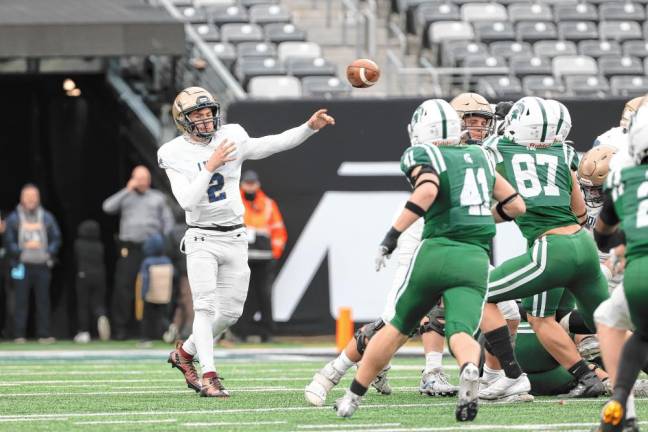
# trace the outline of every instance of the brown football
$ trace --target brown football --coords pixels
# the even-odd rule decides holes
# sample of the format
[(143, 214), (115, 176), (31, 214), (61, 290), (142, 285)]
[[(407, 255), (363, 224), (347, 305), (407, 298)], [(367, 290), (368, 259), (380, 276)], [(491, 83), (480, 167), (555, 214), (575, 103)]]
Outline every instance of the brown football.
[(366, 88), (374, 85), (379, 80), (380, 74), (380, 70), (378, 66), (374, 61), (367, 59), (357, 59), (350, 64), (347, 68), (347, 79), (352, 86), (358, 88)]

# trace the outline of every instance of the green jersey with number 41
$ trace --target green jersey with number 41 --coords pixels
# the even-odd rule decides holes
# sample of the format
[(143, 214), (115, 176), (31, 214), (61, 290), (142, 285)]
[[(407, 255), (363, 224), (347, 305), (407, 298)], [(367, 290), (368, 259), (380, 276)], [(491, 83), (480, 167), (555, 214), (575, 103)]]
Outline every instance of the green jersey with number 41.
[(528, 147), (517, 144), (506, 138), (494, 137), (484, 142), (484, 147), (493, 154), (497, 164), (497, 171), (509, 181), (523, 198), (526, 205), (526, 213), (516, 218), (516, 222), (525, 237), (530, 244), (543, 233), (551, 229), (579, 223), (571, 208), (572, 172), (577, 166), (577, 155), (571, 146), (558, 142), (548, 147)]
[(439, 146), (422, 144), (413, 146), (407, 149), (401, 158), (401, 170), (409, 177), (412, 170), (418, 165), (429, 165), (435, 169), (439, 177), (439, 190), (436, 199), (426, 213), (423, 238), (444, 237), (454, 240), (477, 245), (489, 251), (491, 238), (495, 235), (495, 225), (490, 209), (491, 198), (495, 180), (495, 164), (480, 146)]
[(607, 178), (606, 187), (611, 195), (617, 215), (621, 222), (621, 226), (626, 236), (626, 251), (627, 265), (635, 258), (642, 256), (648, 256), (648, 165), (638, 165), (611, 172)]

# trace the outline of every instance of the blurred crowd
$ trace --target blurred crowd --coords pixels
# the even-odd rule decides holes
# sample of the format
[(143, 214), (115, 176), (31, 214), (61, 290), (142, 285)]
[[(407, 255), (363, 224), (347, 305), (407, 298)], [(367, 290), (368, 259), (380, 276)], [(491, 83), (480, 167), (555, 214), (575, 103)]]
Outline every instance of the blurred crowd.
[[(136, 166), (125, 187), (105, 199), (102, 208), (104, 212), (119, 219), (119, 228), (115, 235), (117, 257), (108, 256), (102, 239), (100, 223), (92, 219), (79, 223), (73, 243), (75, 308), (67, 314), (75, 343), (87, 343), (94, 339), (107, 340), (138, 339), (143, 347), (159, 339), (170, 344), (191, 334), (193, 318), (192, 297), (183, 250), (183, 239), (186, 227), (183, 216), (177, 220), (165, 194), (151, 187), (151, 174), (145, 166)], [(17, 343), (24, 343), (32, 336), (41, 343), (55, 343), (51, 333), (51, 293), (52, 269), (59, 265), (58, 256), (63, 241), (56, 217), (41, 204), (39, 187), (27, 183), (21, 190), (19, 203), (7, 217), (0, 218), (0, 232), (2, 248), (0, 254), (0, 285), (5, 307), (4, 322), (0, 324), (3, 336)], [(224, 337), (232, 341), (270, 341), (275, 331), (272, 315), (271, 289), (276, 270), (276, 263), (282, 256), (288, 236), (277, 204), (262, 191), (259, 176), (254, 171), (246, 171), (241, 177), (241, 193), (246, 210), (245, 219), (249, 244), (250, 288), (241, 319)], [(108, 275), (106, 268), (113, 268), (110, 259), (114, 259), (114, 275)]]

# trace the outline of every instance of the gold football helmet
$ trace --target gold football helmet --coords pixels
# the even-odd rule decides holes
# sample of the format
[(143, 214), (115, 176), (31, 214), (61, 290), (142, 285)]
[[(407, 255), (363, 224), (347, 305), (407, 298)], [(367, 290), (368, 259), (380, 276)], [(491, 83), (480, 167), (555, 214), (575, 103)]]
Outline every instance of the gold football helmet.
[(624, 107), (620, 121), (620, 126), (627, 130), (629, 125), (630, 120), (633, 114), (637, 111), (639, 107), (642, 103), (644, 96), (640, 96), (632, 99), (627, 102)]
[[(487, 100), (482, 96), (476, 93), (462, 93), (455, 97), (450, 104), (459, 115), (462, 121), (462, 130), (464, 134), (465, 143), (470, 144), (479, 144), (489, 136), (493, 134), (495, 129), (494, 110)], [(479, 117), (486, 120), (485, 125), (475, 125), (471, 119), (473, 117)]]
[[(196, 136), (200, 138), (211, 138), (216, 131), (220, 126), (221, 115), (220, 114), (220, 105), (208, 91), (200, 87), (188, 87), (181, 91), (174, 100), (172, 108), (172, 115), (177, 128), (181, 132)], [(193, 122), (189, 120), (188, 116), (191, 112), (206, 108), (210, 108), (214, 118)], [(213, 130), (209, 132), (200, 132), (197, 126), (202, 123), (213, 121)]]
[(613, 155), (618, 151), (610, 146), (602, 145), (593, 148), (586, 153), (580, 161), (577, 173), (579, 182), (583, 191), (585, 201), (589, 207), (600, 207), (603, 203), (603, 199), (602, 188), (610, 169), (609, 165)]

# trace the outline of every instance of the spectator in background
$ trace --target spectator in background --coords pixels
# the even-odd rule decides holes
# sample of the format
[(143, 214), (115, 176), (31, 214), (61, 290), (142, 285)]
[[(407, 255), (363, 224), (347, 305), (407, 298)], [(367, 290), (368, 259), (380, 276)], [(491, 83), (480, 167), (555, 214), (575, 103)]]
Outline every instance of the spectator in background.
[(53, 215), (41, 206), (39, 189), (34, 184), (27, 184), (21, 189), (20, 202), (15, 211), (10, 214), (6, 221), (5, 244), (10, 260), (11, 270), (11, 277), (15, 291), (14, 331), (15, 343), (25, 343), (30, 292), (33, 288), (35, 296), (37, 331), (37, 336), (40, 343), (50, 343), (54, 341), (50, 334), (50, 290), (51, 270), (56, 255), (61, 245), (61, 236), (59, 227)]
[(77, 317), (78, 331), (73, 340), (78, 343), (88, 343), (90, 339), (91, 319), (96, 325), (96, 330), (100, 339), (104, 341), (110, 339), (110, 325), (106, 313), (105, 301), (106, 293), (106, 275), (104, 261), (104, 247), (100, 238), (100, 227), (97, 221), (91, 220), (85, 220), (79, 226), (74, 248), (76, 271)]
[(14, 306), (13, 293), (8, 280), (6, 248), (5, 250), (3, 238), (6, 226), (5, 222), (0, 213), (0, 291), (2, 298), (0, 313), (0, 337), (6, 337), (10, 334), (9, 329), (13, 327), (13, 312)]
[(185, 339), (191, 335), (194, 315), (192, 298), (188, 279), (186, 259), (185, 255), (180, 250), (181, 246), (186, 230), (186, 225), (184, 221), (184, 213), (182, 213), (182, 222), (176, 224), (172, 232), (171, 238), (172, 242), (171, 251), (171, 256), (176, 272), (176, 284), (174, 284), (174, 293), (173, 300), (172, 321), (167, 330), (163, 335), (163, 340), (168, 343), (174, 343), (178, 338)]
[[(251, 335), (259, 335), (263, 341), (267, 341), (271, 338), (275, 327), (272, 315), (271, 291), (274, 268), (274, 264), (281, 256), (284, 250), (287, 238), (287, 234), (281, 214), (274, 200), (270, 199), (261, 189), (261, 185), (257, 173), (253, 171), (246, 171), (241, 178), (241, 192), (245, 209), (244, 222), (247, 228), (249, 246), (248, 255), (248, 263), (251, 271), (249, 291), (241, 318), (232, 330), (238, 337), (245, 338)], [(260, 312), (260, 320), (255, 319)]]
[(119, 255), (116, 264), (114, 286), (112, 294), (112, 319), (113, 339), (124, 340), (129, 336), (128, 331), (134, 317), (134, 292), (135, 282), (142, 260), (142, 245), (145, 240), (154, 234), (168, 235), (172, 230), (174, 223), (173, 216), (163, 193), (156, 190), (151, 189), (151, 176), (149, 170), (141, 165), (134, 168), (132, 175), (125, 188), (105, 200), (103, 204), (103, 210), (109, 214), (121, 214), (117, 248)]
[(142, 263), (140, 271), (139, 291), (137, 312), (138, 318), (141, 322), (141, 342), (146, 342), (160, 339), (164, 330), (168, 324), (168, 310), (172, 295), (174, 278), (174, 270), (172, 261), (165, 253), (165, 240), (160, 234), (154, 234), (146, 240), (143, 246), (143, 251), (145, 258)]

